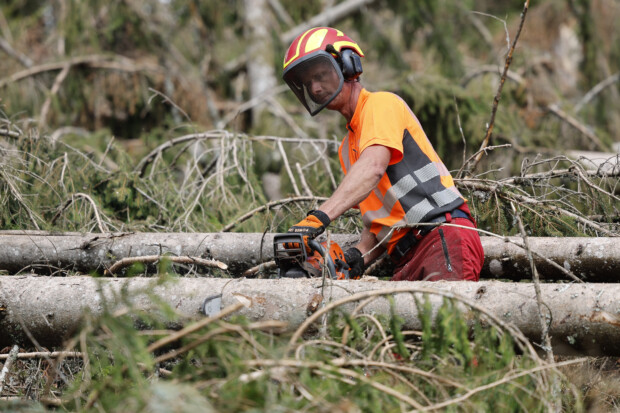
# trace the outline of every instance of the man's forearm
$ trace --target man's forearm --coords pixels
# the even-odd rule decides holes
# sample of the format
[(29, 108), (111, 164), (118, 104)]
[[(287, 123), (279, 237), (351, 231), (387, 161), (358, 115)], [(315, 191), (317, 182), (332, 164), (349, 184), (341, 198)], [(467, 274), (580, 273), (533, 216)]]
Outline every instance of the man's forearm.
[(384, 246), (379, 245), (378, 241), (376, 237), (368, 228), (364, 228), (362, 232), (361, 237), (359, 242), (356, 246), (364, 256), (364, 265), (369, 265), (379, 257), (385, 250)]
[(326, 202), (321, 205), (319, 209), (327, 214), (332, 221), (351, 208), (356, 206), (367, 197), (372, 190), (377, 186), (387, 167), (390, 159), (391, 154), (389, 149), (383, 146), (375, 145), (365, 149), (356, 163), (354, 163), (341, 183), (334, 193)]

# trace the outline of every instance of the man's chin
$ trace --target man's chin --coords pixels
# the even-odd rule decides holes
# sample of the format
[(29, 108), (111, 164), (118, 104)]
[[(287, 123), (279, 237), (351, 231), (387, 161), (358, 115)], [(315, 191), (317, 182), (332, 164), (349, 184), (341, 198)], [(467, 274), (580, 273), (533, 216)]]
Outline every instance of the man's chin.
[(313, 102), (317, 103), (315, 104), (321, 105), (328, 101), (329, 97), (320, 97), (316, 98), (312, 98)]

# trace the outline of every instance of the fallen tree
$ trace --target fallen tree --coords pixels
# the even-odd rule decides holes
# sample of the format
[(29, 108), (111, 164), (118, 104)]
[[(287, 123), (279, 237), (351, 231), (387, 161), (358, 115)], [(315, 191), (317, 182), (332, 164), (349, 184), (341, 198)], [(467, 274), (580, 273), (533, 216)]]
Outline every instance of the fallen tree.
[[(390, 316), (390, 306), (386, 296), (393, 296), (398, 313), (405, 321), (403, 328), (420, 330), (421, 326), (413, 296), (427, 292), (435, 312), (445, 297), (454, 298), (465, 311), (470, 313), (486, 311), (497, 320), (514, 325), (534, 343), (541, 342), (541, 329), (534, 286), (529, 283), (513, 283), (490, 281), (477, 283), (455, 282), (328, 281), (324, 286), (320, 279), (282, 279), (264, 280), (205, 278), (179, 278), (163, 283), (147, 278), (120, 279), (116, 278), (4, 276), (0, 280), (0, 346), (29, 342), (28, 334), (42, 346), (56, 346), (76, 332), (86, 309), (97, 316), (106, 307), (113, 312), (131, 303), (136, 309), (149, 310), (155, 308), (153, 294), (158, 296), (184, 317), (198, 317), (206, 298), (215, 298), (206, 305), (206, 315), (214, 315), (222, 309), (235, 305), (244, 304), (238, 312), (252, 320), (271, 320), (286, 321), (292, 330), (305, 322), (310, 315), (330, 302), (359, 294), (358, 298), (349, 304), (338, 307), (337, 311), (350, 312), (372, 295), (380, 297), (366, 304), (360, 311), (370, 314)], [(620, 284), (546, 284), (541, 286), (542, 301), (548, 310), (549, 331), (556, 354), (620, 355), (620, 309), (619, 304)]]
[[(110, 233), (106, 234), (86, 233), (55, 233), (40, 231), (0, 231), (0, 270), (13, 274), (32, 271), (37, 273), (48, 274), (61, 270), (72, 270), (84, 273), (96, 271), (102, 273), (124, 258), (167, 255), (194, 258), (197, 263), (202, 259), (213, 259), (227, 265), (229, 273), (236, 277), (249, 268), (273, 259), (273, 234), (249, 233)], [(620, 243), (617, 238), (564, 238), (543, 237), (528, 239), (534, 255), (534, 259), (543, 280), (574, 280), (568, 272), (585, 281), (598, 282), (620, 282)], [(530, 277), (530, 265), (520, 237), (502, 238), (483, 236), (482, 241), (485, 252), (485, 262), (481, 278), (518, 280)], [(345, 248), (358, 240), (356, 235), (333, 234), (330, 238)], [(381, 265), (376, 271), (382, 270)]]

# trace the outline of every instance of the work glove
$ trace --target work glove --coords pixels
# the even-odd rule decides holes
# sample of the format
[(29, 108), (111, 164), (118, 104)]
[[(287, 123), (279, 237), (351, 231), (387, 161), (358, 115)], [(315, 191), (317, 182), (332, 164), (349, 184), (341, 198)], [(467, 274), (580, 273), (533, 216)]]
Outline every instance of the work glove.
[(344, 258), (346, 263), (349, 267), (349, 279), (356, 279), (360, 278), (364, 271), (364, 260), (361, 251), (354, 247), (353, 248), (347, 249), (344, 253)]
[[(326, 228), (331, 222), (330, 218), (323, 212), (319, 210), (310, 210), (308, 213), (306, 218), (290, 228), (287, 233), (295, 233), (302, 234), (306, 250), (310, 253), (311, 249), (308, 244), (308, 239), (313, 239), (324, 232)], [(290, 245), (285, 245), (285, 248), (300, 248), (296, 243), (290, 243)]]
[(330, 224), (331, 220), (325, 213), (319, 210), (310, 210), (306, 218), (290, 228), (287, 232), (302, 234), (305, 238), (306, 236), (313, 239), (325, 231), (326, 227)]

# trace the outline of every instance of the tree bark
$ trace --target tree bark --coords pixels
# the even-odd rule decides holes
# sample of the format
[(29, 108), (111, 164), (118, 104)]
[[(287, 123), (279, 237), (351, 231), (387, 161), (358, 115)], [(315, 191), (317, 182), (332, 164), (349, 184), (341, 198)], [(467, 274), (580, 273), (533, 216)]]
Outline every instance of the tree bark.
[[(294, 330), (305, 321), (310, 314), (330, 302), (357, 294), (370, 293), (394, 296), (397, 312), (405, 321), (403, 328), (420, 330), (421, 326), (412, 293), (428, 293), (435, 312), (441, 304), (444, 296), (459, 296), (464, 312), (472, 311), (470, 305), (481, 307), (501, 321), (514, 325), (530, 340), (537, 343), (541, 336), (536, 297), (533, 284), (490, 281), (476, 283), (470, 282), (445, 282), (328, 281), (323, 289), (321, 279), (265, 279), (179, 278), (157, 286), (157, 280), (146, 278), (119, 279), (115, 278), (6, 276), (0, 278), (0, 346), (28, 342), (25, 329), (43, 346), (58, 345), (77, 331), (85, 309), (98, 316), (106, 306), (112, 312), (128, 304), (121, 300), (121, 290), (127, 291), (127, 296), (136, 309), (149, 310), (153, 308), (152, 294), (159, 296), (180, 314), (191, 318), (200, 317), (200, 310), (206, 298), (222, 295), (209, 303), (209, 315), (215, 314), (221, 309), (240, 302), (246, 305), (239, 313), (254, 321), (275, 320), (289, 322), (289, 330)], [(620, 284), (544, 284), (540, 285), (543, 303), (550, 311), (549, 330), (556, 354), (620, 355)], [(390, 306), (387, 299), (379, 297), (361, 310), (369, 314), (390, 316)], [(351, 312), (364, 298), (339, 307), (339, 311)]]
[[(272, 17), (266, 0), (244, 0), (246, 36), (248, 43), (248, 54), (249, 58), (247, 62), (248, 83), (250, 92), (250, 98), (256, 99), (274, 90), (277, 84), (273, 63), (274, 49), (270, 31), (274, 26)], [(264, 102), (255, 106), (252, 110), (252, 121), (255, 125), (260, 118), (262, 112), (266, 106)]]
[[(62, 269), (88, 273), (95, 271), (102, 273), (120, 259), (131, 257), (162, 255), (186, 256), (218, 260), (228, 265), (230, 274), (237, 276), (247, 269), (273, 259), (273, 234), (249, 233), (122, 233), (106, 234), (54, 233), (42, 231), (0, 231), (0, 270), (13, 274), (28, 271), (49, 274)], [(585, 281), (598, 282), (620, 282), (620, 241), (616, 238), (563, 238), (541, 237), (530, 239), (531, 248), (534, 253), (552, 260)], [(524, 250), (513, 243), (494, 237), (481, 237), (485, 253), (485, 261), (481, 276), (485, 278), (518, 280), (530, 278), (530, 266)], [(546, 280), (571, 280), (566, 274), (536, 255), (535, 261), (542, 278)], [(338, 243), (345, 249), (358, 241), (358, 235), (332, 234), (330, 239)], [(384, 265), (377, 268), (376, 276), (389, 274), (389, 266)], [(512, 242), (523, 243), (519, 237), (509, 237)]]
[[(601, 238), (575, 237), (527, 237), (534, 256), (534, 261), (542, 280), (571, 280), (566, 274), (541, 257), (551, 260), (584, 281), (593, 282), (620, 282), (620, 239), (607, 237)], [(481, 237), (485, 254), (485, 259), (482, 276), (486, 278), (518, 280), (525, 279), (531, 279), (531, 271), (525, 250), (514, 243), (522, 244), (522, 237), (507, 237), (511, 242), (506, 242), (496, 237)]]

